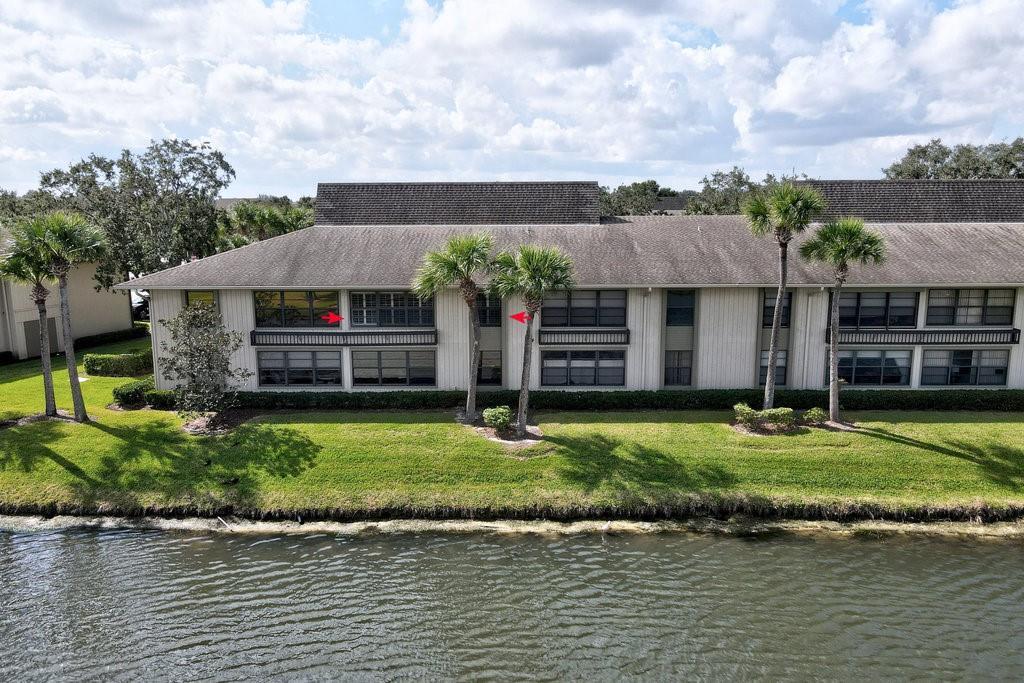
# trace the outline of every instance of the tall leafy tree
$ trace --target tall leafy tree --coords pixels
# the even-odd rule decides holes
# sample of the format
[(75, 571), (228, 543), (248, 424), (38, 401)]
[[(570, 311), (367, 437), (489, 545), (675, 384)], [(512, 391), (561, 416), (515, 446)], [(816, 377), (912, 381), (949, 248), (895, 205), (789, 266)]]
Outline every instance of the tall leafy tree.
[(844, 218), (826, 224), (800, 246), (800, 255), (809, 261), (826, 263), (832, 267), (834, 280), (831, 299), (829, 322), (830, 328), (829, 371), (829, 412), (831, 421), (836, 422), (840, 421), (838, 361), (839, 316), (840, 294), (852, 265), (877, 265), (885, 260), (885, 247), (883, 238), (879, 233), (866, 229), (862, 220), (855, 218)]
[(47, 300), (50, 292), (46, 284), (52, 279), (46, 247), (46, 230), (44, 220), (37, 220), (17, 222), (11, 232), (9, 245), (4, 248), (2, 235), (0, 235), (0, 247), (4, 251), (0, 266), (0, 276), (22, 283), (28, 287), (30, 296), (37, 308), (39, 325), (39, 341), (44, 389), (45, 415), (57, 416), (52, 372), (50, 340), (48, 326)]
[(88, 418), (78, 377), (72, 330), (68, 288), (68, 277), (72, 269), (79, 265), (94, 262), (101, 258), (104, 252), (103, 233), (79, 214), (56, 211), (38, 218), (43, 236), (41, 250), (51, 276), (57, 280), (63, 331), (64, 348), (76, 421), (85, 422)]
[(216, 252), (219, 234), (214, 200), (236, 175), (222, 154), (205, 143), (196, 144), (187, 140), (165, 139), (151, 144), (142, 154), (125, 149), (117, 159), (93, 155), (64, 169), (55, 169), (41, 175), (40, 189), (49, 194), (63, 209), (82, 214), (103, 231), (107, 248), (97, 270), (97, 281), (103, 286), (155, 271)]
[(686, 207), (686, 213), (696, 215), (736, 215), (742, 213), (742, 208), (751, 197), (759, 192), (764, 192), (777, 185), (797, 179), (798, 175), (778, 177), (772, 174), (766, 174), (762, 182), (754, 181), (741, 167), (735, 166), (727, 171), (716, 171), (709, 176), (705, 176), (701, 182), (701, 190), (689, 198)]
[(904, 156), (883, 170), (886, 179), (1024, 179), (1024, 137), (1019, 137), (1011, 141), (982, 145), (961, 144), (950, 147), (937, 138), (908, 148)]
[(813, 187), (786, 182), (754, 195), (743, 207), (753, 234), (757, 237), (771, 235), (777, 243), (779, 251), (779, 280), (770, 341), (767, 373), (764, 396), (764, 409), (773, 408), (775, 389), (775, 374), (778, 358), (778, 341), (781, 327), (783, 304), (787, 286), (788, 270), (788, 246), (795, 235), (802, 232), (824, 209), (825, 200)]
[(516, 431), (521, 438), (526, 433), (533, 340), (533, 327), (536, 316), (542, 305), (545, 295), (555, 290), (570, 289), (575, 285), (572, 260), (557, 248), (532, 245), (523, 245), (514, 251), (504, 251), (498, 254), (492, 265), (491, 289), (503, 298), (514, 296), (522, 297), (528, 318), (524, 335), (524, 352), (520, 392), (517, 416)]
[(481, 357), (481, 327), (478, 310), (478, 296), (482, 291), (479, 281), (489, 273), (491, 262), (491, 254), (494, 244), (493, 236), (484, 233), (451, 237), (442, 249), (429, 251), (424, 256), (423, 263), (416, 275), (412, 287), (418, 295), (425, 298), (434, 296), (448, 287), (457, 287), (467, 307), (473, 336), (472, 350), (470, 360), (470, 375), (465, 409), (466, 419), (471, 421), (476, 419), (477, 381)]

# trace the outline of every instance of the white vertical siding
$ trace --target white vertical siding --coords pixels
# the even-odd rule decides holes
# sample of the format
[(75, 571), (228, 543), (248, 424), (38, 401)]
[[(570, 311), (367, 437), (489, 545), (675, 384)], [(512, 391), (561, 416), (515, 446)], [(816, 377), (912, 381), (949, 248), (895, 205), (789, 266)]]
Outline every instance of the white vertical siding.
[(130, 297), (128, 291), (96, 290), (94, 276), (97, 269), (96, 264), (85, 264), (76, 268), (70, 273), (68, 290), (72, 317), (72, 332), (74, 338), (129, 329), (132, 325)]
[(828, 324), (829, 294), (828, 289), (812, 288), (801, 288), (794, 291), (793, 311), (790, 330), (790, 361), (789, 374), (791, 387), (799, 389), (818, 389), (823, 387), (828, 349), (826, 343), (826, 331)]
[[(508, 298), (504, 305), (504, 313), (507, 319), (504, 327), (503, 372), (506, 379), (504, 383), (507, 389), (519, 389), (521, 381), (525, 333), (525, 325), (508, 319), (509, 315), (525, 310), (524, 303), (520, 297), (514, 296)], [(539, 388), (540, 382), (540, 348), (538, 342), (538, 334), (541, 322), (539, 312), (533, 328), (534, 342), (531, 363), (531, 389)]]
[(630, 330), (630, 343), (626, 351), (626, 388), (632, 390), (661, 388), (662, 368), (663, 289), (633, 288), (628, 290), (627, 301), (627, 326)]
[[(1020, 344), (1011, 347), (1008, 370), (1007, 387), (1012, 388), (1024, 388), (1024, 345)], [(1019, 288), (1016, 293), (1014, 320), (1013, 327), (1024, 330), (1024, 288)]]
[(170, 336), (166, 328), (160, 321), (172, 318), (179, 313), (183, 305), (183, 295), (181, 290), (150, 290), (150, 301), (151, 339), (153, 349), (155, 382), (158, 389), (173, 389), (173, 384), (163, 378), (160, 366), (160, 359), (167, 353), (161, 348), (162, 342), (170, 342)]
[(233, 368), (239, 368), (249, 370), (252, 374), (249, 379), (237, 386), (240, 390), (255, 390), (258, 386), (256, 349), (250, 344), (250, 333), (255, 327), (255, 314), (252, 290), (221, 290), (218, 295), (220, 313), (225, 326), (229, 330), (238, 332), (242, 337), (242, 347), (232, 355), (230, 360)]
[(749, 388), (757, 385), (755, 358), (757, 352), (760, 305), (759, 290), (755, 288), (706, 288), (701, 290), (698, 298), (696, 359), (694, 365), (697, 388)]
[(469, 384), (469, 366), (472, 350), (472, 334), (468, 308), (457, 290), (446, 290), (435, 296), (435, 317), (438, 336), (436, 368), (437, 376), (437, 389), (467, 389)]
[(8, 296), (8, 287), (6, 281), (0, 279), (0, 352), (4, 352), (11, 351), (10, 329), (11, 319), (9, 314), (10, 306), (7, 300)]

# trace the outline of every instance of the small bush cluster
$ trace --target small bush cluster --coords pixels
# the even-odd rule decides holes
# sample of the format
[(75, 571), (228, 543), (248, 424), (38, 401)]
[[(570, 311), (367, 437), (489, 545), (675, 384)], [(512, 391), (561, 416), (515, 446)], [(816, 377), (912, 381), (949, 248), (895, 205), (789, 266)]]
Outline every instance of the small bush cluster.
[(151, 352), (146, 350), (133, 353), (117, 354), (97, 354), (91, 353), (83, 355), (83, 363), (87, 374), (97, 376), (126, 377), (133, 377), (153, 372), (153, 362)]
[(175, 392), (171, 390), (166, 390), (150, 389), (145, 392), (145, 404), (156, 410), (175, 410), (176, 406), (175, 396)]
[(739, 403), (734, 406), (735, 419), (737, 423), (753, 431), (785, 431), (793, 428), (797, 422), (793, 408), (784, 407), (761, 410), (755, 410), (745, 403)]
[(154, 383), (152, 378), (145, 378), (147, 379), (136, 380), (119, 386), (113, 389), (113, 396), (118, 405), (123, 408), (132, 409), (144, 407), (148, 403), (147, 396), (148, 392), (154, 389)]
[(149, 328), (146, 324), (135, 323), (131, 328), (98, 334), (85, 336), (75, 339), (74, 344), (76, 349), (85, 349), (112, 343), (144, 337), (149, 334)]
[(508, 406), (497, 406), (499, 407), (488, 408), (483, 411), (482, 415), (485, 424), (499, 433), (505, 433), (510, 430), (512, 422), (512, 409)]
[(801, 416), (801, 420), (804, 424), (811, 425), (819, 425), (823, 424), (829, 420), (829, 413), (821, 407), (814, 407), (805, 411)]

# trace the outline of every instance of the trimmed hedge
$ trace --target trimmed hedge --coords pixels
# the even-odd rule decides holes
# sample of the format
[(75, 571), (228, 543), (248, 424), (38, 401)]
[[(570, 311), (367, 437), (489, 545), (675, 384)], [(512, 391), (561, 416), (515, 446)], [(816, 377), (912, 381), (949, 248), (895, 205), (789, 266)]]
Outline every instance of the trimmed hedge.
[(133, 324), (133, 327), (127, 329), (80, 337), (74, 340), (75, 350), (90, 348), (107, 344), (144, 337), (149, 334), (149, 327), (143, 324)]
[(147, 404), (146, 395), (148, 391), (153, 390), (154, 384), (152, 377), (147, 379), (136, 380), (119, 386), (113, 389), (112, 393), (115, 400), (122, 408), (141, 408)]
[[(530, 392), (530, 407), (537, 410), (612, 411), (627, 410), (730, 410), (739, 402), (760, 408), (764, 392), (755, 389), (730, 390), (588, 391), (584, 392), (534, 391)], [(455, 409), (465, 402), (465, 391), (302, 392), (283, 391), (279, 392), (239, 392), (237, 404), (241, 408), (264, 409), (382, 410)], [(931, 410), (1024, 411), (1024, 390), (882, 390), (845, 390), (841, 392), (841, 406), (847, 410)], [(828, 406), (828, 395), (826, 390), (781, 390), (776, 392), (776, 405), (796, 409)], [(482, 391), (478, 395), (478, 407), (517, 406), (518, 390)], [(173, 410), (174, 392), (154, 390), (146, 393), (147, 403), (155, 408)]]
[(119, 354), (94, 354), (88, 353), (83, 356), (83, 363), (87, 374), (97, 376), (126, 377), (133, 377), (153, 372), (153, 363), (152, 354), (147, 350), (133, 353)]

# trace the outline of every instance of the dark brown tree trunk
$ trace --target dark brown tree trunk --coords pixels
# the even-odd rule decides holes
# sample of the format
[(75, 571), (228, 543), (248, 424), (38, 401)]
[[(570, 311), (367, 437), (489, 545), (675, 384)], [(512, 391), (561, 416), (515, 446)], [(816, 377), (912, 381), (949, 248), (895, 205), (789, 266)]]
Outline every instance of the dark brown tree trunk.
[(530, 317), (527, 321), (524, 339), (524, 346), (523, 365), (516, 426), (517, 435), (521, 438), (526, 435), (529, 394), (529, 390), (532, 359), (533, 331), (533, 323), (536, 309), (530, 310), (528, 307), (527, 311)]
[(67, 286), (67, 273), (58, 276), (61, 316), (62, 322), (65, 354), (74, 409), (75, 420), (79, 422), (85, 422), (89, 421), (79, 381), (71, 324), (71, 317)]
[(38, 311), (40, 344), (41, 362), (44, 385), (45, 409), (45, 414), (52, 417), (57, 415), (54, 392), (50, 343), (48, 328), (48, 318), (46, 304), (46, 295), (39, 292), (42, 286), (38, 284), (33, 296)]
[(830, 382), (829, 387), (829, 419), (833, 422), (840, 422), (838, 362), (839, 328), (839, 301), (843, 279), (837, 274), (830, 307), (830, 319), (829, 328), (830, 332), (829, 361)]
[(779, 285), (777, 293), (771, 333), (763, 405), (764, 409), (774, 408), (775, 386), (775, 373), (778, 357), (778, 347), (782, 318), (782, 311), (787, 285), (788, 261), (788, 241), (784, 240), (779, 242)]
[(476, 294), (474, 289), (473, 295), (466, 294), (465, 299), (469, 310), (473, 337), (471, 363), (465, 411), (465, 419), (470, 422), (474, 421), (478, 417), (476, 408), (477, 398), (477, 387), (478, 377), (481, 360), (481, 327), (479, 318)]

